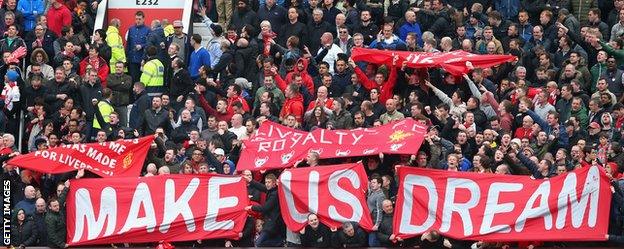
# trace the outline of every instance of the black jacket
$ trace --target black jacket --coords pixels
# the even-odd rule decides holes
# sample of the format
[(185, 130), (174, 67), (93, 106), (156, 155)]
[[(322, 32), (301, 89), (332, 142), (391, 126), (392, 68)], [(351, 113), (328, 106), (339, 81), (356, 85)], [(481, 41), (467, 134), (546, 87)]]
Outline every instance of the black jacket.
[(302, 246), (305, 247), (322, 248), (326, 248), (331, 247), (331, 243), (332, 233), (326, 225), (320, 223), (316, 230), (309, 225), (305, 226), (305, 231), (300, 237)]
[(169, 119), (168, 112), (163, 108), (157, 111), (151, 108), (144, 112), (143, 121), (140, 133), (145, 135), (154, 134), (156, 129), (160, 127), (164, 128), (167, 132), (169, 125)]
[(38, 239), (37, 247), (38, 246), (48, 246), (48, 235), (46, 227), (45, 218), (46, 214), (44, 213), (39, 213), (35, 212), (33, 216), (33, 221), (36, 231)]
[(284, 47), (286, 47), (286, 43), (288, 38), (291, 36), (295, 36), (299, 38), (300, 40), (299, 44), (307, 44), (308, 34), (308, 30), (305, 24), (298, 22), (291, 24), (289, 21), (288, 23), (281, 27), (279, 31), (278, 44), (279, 44)]
[(16, 220), (11, 225), (11, 245), (16, 246), (24, 245), (25, 246), (32, 246), (36, 244), (37, 240), (37, 232), (35, 226), (33, 222), (27, 218), (21, 226)]
[(285, 228), (284, 223), (281, 216), (278, 196), (277, 193), (277, 188), (273, 188), (268, 191), (265, 186), (257, 182), (253, 181), (249, 184), (253, 184), (254, 187), (261, 191), (266, 192), (266, 197), (264, 205), (258, 205), (252, 206), (252, 210), (257, 212), (261, 212), (264, 218), (265, 223), (264, 223), (262, 231), (267, 233), (273, 236), (284, 236), (285, 232)]
[(112, 93), (112, 98), (111, 103), (115, 106), (127, 106), (130, 102), (130, 93), (133, 86), (133, 82), (131, 76), (127, 74), (117, 75), (116, 73), (112, 73), (107, 76), (107, 87), (111, 89)]
[(179, 96), (187, 95), (188, 93), (193, 92), (194, 84), (190, 76), (189, 72), (185, 69), (181, 69), (175, 73), (174, 71), (170, 84), (170, 95), (171, 99), (175, 99)]
[(257, 15), (255, 11), (248, 9), (250, 8), (246, 6), (245, 11), (242, 12), (237, 9), (233, 11), (229, 25), (231, 25), (235, 27), (238, 32), (240, 32), (245, 25), (250, 25), (254, 27), (257, 31), (259, 28), (259, 21), (257, 17)]
[(308, 45), (307, 45), (312, 55), (316, 55), (317, 52), (320, 46), (321, 46), (320, 41), (321, 36), (326, 32), (330, 32), (331, 29), (329, 24), (327, 22), (321, 21), (320, 23), (316, 23), (312, 21), (308, 26), (308, 33), (309, 37), (308, 41)]
[(392, 234), (393, 228), (392, 224), (393, 218), (393, 214), (388, 214), (384, 212), (382, 218), (381, 222), (376, 233), (376, 235), (382, 246), (390, 247), (395, 245), (396, 244), (389, 240), (389, 238), (393, 233)]
[(45, 83), (46, 91), (45, 100), (48, 105), (50, 109), (45, 111), (48, 113), (52, 113), (57, 110), (62, 106), (64, 101), (57, 99), (56, 96), (58, 94), (64, 94), (68, 95), (68, 97), (72, 96), (75, 91), (76, 91), (77, 87), (64, 81), (59, 84), (53, 79)]
[(81, 105), (83, 109), (86, 114), (86, 119), (91, 121), (94, 117), (94, 106), (92, 103), (92, 99), (96, 99), (99, 101), (103, 99), (102, 94), (102, 87), (98, 80), (94, 85), (92, 85), (86, 82), (83, 82), (80, 87)]
[(337, 248), (352, 247), (368, 247), (368, 241), (366, 233), (356, 224), (352, 224), (355, 232), (353, 237), (347, 236), (342, 230), (335, 232), (332, 240), (334, 244), (333, 247)]

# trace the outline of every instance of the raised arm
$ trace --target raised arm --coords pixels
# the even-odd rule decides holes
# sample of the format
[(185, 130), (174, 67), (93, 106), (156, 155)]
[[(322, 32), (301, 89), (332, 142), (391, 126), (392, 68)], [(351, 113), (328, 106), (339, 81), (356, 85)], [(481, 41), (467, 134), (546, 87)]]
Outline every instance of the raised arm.
[(453, 103), (451, 98), (446, 94), (433, 85), (432, 83), (427, 80), (426, 82), (425, 80), (426, 85), (431, 88), (436, 96), (444, 103), (450, 106), (453, 106)]

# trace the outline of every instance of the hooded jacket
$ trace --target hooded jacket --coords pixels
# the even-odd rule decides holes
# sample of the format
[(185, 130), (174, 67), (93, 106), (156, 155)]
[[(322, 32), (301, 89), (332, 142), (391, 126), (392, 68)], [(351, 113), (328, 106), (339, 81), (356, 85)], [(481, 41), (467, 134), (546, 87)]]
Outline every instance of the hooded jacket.
[(303, 82), (309, 93), (313, 96), (314, 96), (315, 90), (314, 81), (312, 77), (308, 74), (308, 70), (309, 60), (305, 58), (300, 58), (297, 60), (297, 64), (302, 63), (303, 65), (303, 70), (298, 70), (298, 68), (295, 64), (294, 71), (287, 74), (285, 80), (288, 85), (292, 82), (292, 74), (297, 73), (301, 75)]
[(285, 119), (287, 115), (292, 114), (296, 116), (297, 122), (301, 123), (303, 119), (304, 110), (303, 103), (303, 98), (301, 94), (297, 93), (294, 97), (286, 99), (284, 104), (280, 113), (280, 119)]

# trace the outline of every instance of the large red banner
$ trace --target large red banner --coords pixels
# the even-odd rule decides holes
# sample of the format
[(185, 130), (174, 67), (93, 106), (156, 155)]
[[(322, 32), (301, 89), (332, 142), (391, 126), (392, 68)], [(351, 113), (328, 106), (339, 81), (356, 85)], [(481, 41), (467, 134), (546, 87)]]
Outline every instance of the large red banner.
[(543, 180), (534, 180), (527, 176), (517, 176), (453, 172), (405, 167), (399, 167), (398, 174), (400, 183), (394, 218), (393, 232), (403, 239), (432, 230), (437, 230), (450, 237), (458, 239), (494, 241), (603, 241), (608, 228), (611, 194), (609, 181), (602, 168), (592, 166), (576, 170), (563, 175)]
[(475, 68), (485, 68), (495, 66), (507, 62), (513, 61), (517, 57), (510, 55), (482, 55), (469, 53), (461, 50), (443, 53), (442, 52), (432, 53), (418, 52), (396, 51), (359, 48), (353, 48), (351, 58), (356, 61), (363, 61), (378, 64), (391, 64), (395, 56), (399, 57), (399, 62), (407, 61), (407, 66), (411, 68), (426, 68), (437, 67), (442, 68), (446, 71), (454, 75), (459, 75), (467, 73), (471, 70), (466, 66), (466, 62), (471, 62)]
[(416, 154), (423, 141), (426, 131), (426, 127), (421, 125), (412, 119), (405, 119), (400, 121), (373, 128), (346, 130), (337, 130), (317, 129), (311, 132), (297, 130), (268, 121), (264, 122), (258, 130), (256, 135), (243, 143), (244, 147), (238, 163), (237, 170), (255, 170), (285, 168), (290, 167), (298, 160), (303, 159), (310, 150), (319, 153), (321, 159), (359, 156), (376, 155), (380, 153), (399, 154)]
[(280, 208), (284, 222), (289, 230), (298, 231), (307, 226), (307, 216), (311, 213), (317, 214), (321, 222), (329, 227), (340, 227), (343, 222), (349, 221), (357, 223), (366, 230), (372, 230), (373, 224), (366, 200), (366, 192), (368, 188), (368, 182), (366, 173), (361, 163), (330, 166), (301, 168), (284, 170), (280, 177), (280, 183), (278, 191), (280, 202)]
[(244, 226), (247, 214), (244, 209), (249, 203), (246, 188), (246, 182), (240, 177), (213, 175), (168, 175), (140, 178), (112, 178), (72, 180), (67, 200), (67, 243), (72, 246), (119, 243), (128, 242), (137, 243), (163, 241), (191, 241), (201, 239), (228, 238), (237, 239)]
[(131, 176), (135, 177), (140, 175), (144, 160), (155, 136), (148, 136), (136, 139), (120, 140), (102, 143), (74, 144), (63, 144), (58, 147), (46, 150), (32, 152), (27, 154), (17, 156), (6, 163), (44, 173), (62, 173), (80, 169), (85, 169), (103, 177)]

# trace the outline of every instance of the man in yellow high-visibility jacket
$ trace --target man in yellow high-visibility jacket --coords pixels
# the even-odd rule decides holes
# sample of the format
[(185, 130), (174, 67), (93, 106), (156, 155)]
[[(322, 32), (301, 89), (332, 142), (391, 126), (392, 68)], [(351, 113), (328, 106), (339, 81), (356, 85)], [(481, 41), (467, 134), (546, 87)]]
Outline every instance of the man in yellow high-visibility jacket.
[[(102, 116), (103, 121), (108, 124), (110, 121), (110, 115), (114, 112), (114, 108), (111, 103), (112, 95), (112, 90), (108, 88), (103, 88), (102, 93), (103, 100), (99, 101), (97, 105), (97, 107)], [(93, 128), (100, 130), (106, 128), (108, 128), (108, 125), (99, 123), (97, 116), (95, 116), (93, 120)], [(108, 133), (110, 131), (108, 130), (104, 130)]]
[(153, 96), (157, 96), (161, 95), (164, 90), (164, 66), (161, 61), (157, 60), (157, 48), (153, 46), (147, 47), (147, 54), (148, 58), (144, 64), (142, 68), (142, 74), (139, 80), (145, 85), (148, 95)]
[(122, 39), (119, 33), (120, 20), (116, 18), (111, 20), (106, 32), (106, 42), (111, 48), (111, 52), (110, 67), (111, 73), (115, 73), (114, 71), (116, 63), (120, 61), (126, 63), (126, 57), (125, 50)]

